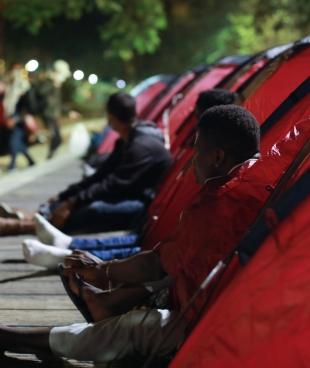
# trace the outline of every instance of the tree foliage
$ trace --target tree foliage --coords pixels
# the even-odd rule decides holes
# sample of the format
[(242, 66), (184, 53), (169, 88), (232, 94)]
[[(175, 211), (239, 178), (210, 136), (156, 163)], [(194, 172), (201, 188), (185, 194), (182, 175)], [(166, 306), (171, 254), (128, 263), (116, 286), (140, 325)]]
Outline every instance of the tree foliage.
[(271, 0), (267, 1), (255, 0), (249, 0), (245, 1), (241, 1), (235, 12), (232, 12), (227, 15), (228, 25), (219, 32), (216, 39), (217, 48), (212, 56), (215, 57), (227, 53), (253, 53), (276, 45), (293, 41), (303, 37), (310, 32), (310, 2), (307, 0)]
[[(90, 64), (108, 75), (123, 75), (141, 78), (156, 73), (177, 73), (201, 63), (210, 63), (223, 56), (231, 54), (252, 53), (280, 44), (296, 40), (310, 33), (310, 0), (221, 0), (220, 5), (218, 0), (52, 0), (0, 0), (0, 7), (3, 6), (2, 14), (10, 24), (19, 27), (18, 37), (27, 38), (24, 29), (39, 36), (34, 40), (28, 39), (28, 49), (47, 33), (53, 33), (53, 38), (58, 41), (45, 54), (55, 53), (62, 46), (61, 52), (72, 64), (76, 60), (83, 65)], [(63, 22), (63, 16), (69, 19), (82, 20), (75, 25), (88, 25), (83, 35), (79, 34), (81, 44), (74, 44), (74, 53), (71, 49), (71, 37), (69, 33), (73, 22)], [(59, 30), (57, 26), (67, 30), (68, 36), (58, 39), (55, 35)], [(98, 52), (93, 52), (94, 48), (103, 50), (104, 59), (98, 58)], [(40, 42), (36, 44), (37, 49), (45, 51), (45, 45)], [(91, 31), (90, 27), (98, 29), (90, 37), (87, 33)], [(92, 37), (91, 42), (87, 46), (87, 39)], [(22, 58), (20, 53), (14, 58)], [(50, 48), (48, 41), (46, 48)], [(112, 64), (110, 57), (114, 58)]]
[(159, 32), (166, 27), (166, 18), (164, 9), (160, 0), (56, 0), (51, 1), (33, 0), (0, 0), (0, 4), (3, 17), (18, 27), (23, 27), (31, 33), (37, 34), (42, 27), (47, 24), (51, 24), (56, 17), (64, 16), (70, 19), (78, 20), (85, 14), (91, 12), (100, 12), (103, 16), (103, 23), (98, 30), (102, 39), (108, 45), (107, 50), (104, 55), (108, 57), (115, 56), (127, 61), (133, 58), (135, 54), (153, 53), (158, 47), (160, 43)]

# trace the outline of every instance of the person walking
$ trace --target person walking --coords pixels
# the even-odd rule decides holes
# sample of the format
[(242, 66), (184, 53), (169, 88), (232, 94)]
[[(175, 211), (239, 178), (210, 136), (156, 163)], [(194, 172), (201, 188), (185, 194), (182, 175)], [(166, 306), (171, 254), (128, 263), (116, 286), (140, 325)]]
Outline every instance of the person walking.
[(35, 86), (37, 97), (40, 101), (41, 110), (39, 114), (44, 124), (48, 130), (50, 135), (50, 139), (49, 148), (47, 156), (47, 159), (51, 159), (54, 155), (55, 151), (58, 149), (62, 142), (62, 140), (59, 128), (59, 119), (61, 112), (61, 104), (60, 89), (54, 85), (54, 82), (45, 72), (41, 72), (38, 80)]
[(35, 162), (32, 157), (28, 151), (28, 139), (27, 120), (29, 116), (27, 114), (27, 105), (22, 97), (16, 105), (16, 109), (15, 114), (8, 118), (6, 124), (9, 129), (9, 137), (8, 146), (11, 159), (8, 167), (8, 171), (15, 169), (17, 156), (19, 153), (23, 154), (27, 161), (29, 166), (34, 166)]

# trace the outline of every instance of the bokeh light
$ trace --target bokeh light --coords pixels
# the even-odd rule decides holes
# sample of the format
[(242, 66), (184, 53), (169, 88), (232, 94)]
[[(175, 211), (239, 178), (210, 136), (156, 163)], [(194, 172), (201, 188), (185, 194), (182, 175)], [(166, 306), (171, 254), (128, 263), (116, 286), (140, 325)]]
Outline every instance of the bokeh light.
[(126, 87), (126, 82), (124, 80), (120, 79), (121, 80), (117, 80), (116, 84), (117, 88), (122, 89)]
[(38, 69), (39, 65), (39, 62), (37, 61), (38, 60), (32, 59), (30, 60), (26, 63), (25, 68), (28, 72), (33, 72)]
[(84, 72), (80, 70), (76, 70), (75, 72), (74, 70), (73, 77), (74, 79), (78, 81), (83, 79), (84, 77)]
[(90, 74), (88, 78), (89, 83), (93, 85), (95, 85), (98, 81), (98, 76), (95, 74)]

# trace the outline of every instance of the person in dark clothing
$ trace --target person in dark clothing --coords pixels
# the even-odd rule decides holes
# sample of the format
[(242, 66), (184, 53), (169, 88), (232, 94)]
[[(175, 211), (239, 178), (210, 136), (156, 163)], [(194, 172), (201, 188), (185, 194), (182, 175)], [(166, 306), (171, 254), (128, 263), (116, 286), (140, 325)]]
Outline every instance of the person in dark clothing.
[(8, 139), (9, 131), (6, 124), (5, 114), (4, 107), (3, 103), (5, 94), (5, 85), (0, 80), (0, 155), (7, 154), (8, 150)]
[(36, 95), (37, 103), (40, 107), (38, 114), (41, 117), (44, 124), (48, 130), (50, 135), (49, 152), (48, 150), (47, 160), (53, 157), (55, 152), (62, 143), (62, 138), (60, 133), (59, 124), (59, 118), (61, 114), (61, 95), (60, 88), (56, 86), (53, 80), (44, 72), (42, 72), (39, 77), (39, 79), (34, 85), (34, 91)]
[[(98, 227), (104, 231), (120, 228), (127, 229), (132, 216), (141, 214), (154, 195), (154, 188), (169, 167), (171, 162), (170, 156), (161, 143), (153, 137), (130, 126), (130, 132), (126, 141), (122, 137), (118, 140), (112, 153), (95, 174), (72, 186), (57, 196), (62, 203), (51, 218), (53, 223), (57, 224), (59, 211), (63, 216), (63, 209), (78, 209), (68, 219), (65, 223), (64, 229), (69, 232), (86, 226), (85, 217), (90, 225), (99, 214), (103, 221), (98, 222)], [(60, 221), (59, 228), (62, 225)]]
[[(109, 153), (100, 154), (94, 153), (100, 144), (106, 137), (110, 130), (109, 126), (105, 128), (101, 134), (97, 134), (97, 139), (95, 134), (93, 137), (94, 140), (98, 139), (98, 142), (90, 144), (89, 151), (84, 158), (85, 162), (84, 171), (84, 176), (89, 176), (88, 172), (94, 173), (102, 164), (109, 156)], [(154, 122), (141, 120), (136, 120), (134, 124), (135, 129), (136, 129), (154, 137), (164, 144), (165, 142), (164, 136), (162, 131), (158, 128)]]
[(69, 232), (97, 227), (97, 230), (104, 231), (129, 228), (135, 217), (142, 214), (154, 195), (154, 189), (169, 167), (172, 161), (169, 153), (160, 141), (151, 135), (136, 128), (136, 122), (135, 99), (126, 93), (118, 93), (111, 96), (107, 104), (107, 112), (109, 124), (120, 136), (112, 153), (103, 163), (95, 174), (74, 185), (59, 194), (57, 200), (60, 204), (50, 217), (52, 223)]
[(7, 125), (9, 129), (9, 139), (8, 144), (9, 152), (11, 156), (11, 160), (8, 169), (10, 171), (15, 169), (17, 156), (21, 152), (27, 160), (29, 166), (33, 166), (35, 163), (28, 151), (28, 135), (25, 118), (28, 111), (27, 106), (22, 96), (16, 105), (16, 109), (15, 114), (7, 119)]
[[(118, 229), (129, 229), (137, 223), (136, 219), (143, 215), (155, 193), (155, 189), (172, 163), (172, 159), (170, 154), (159, 139), (136, 128), (136, 116), (135, 101), (133, 97), (125, 93), (118, 93), (111, 95), (107, 103), (107, 115), (110, 127), (119, 133), (120, 137), (117, 141), (114, 150), (95, 174), (69, 187), (41, 207), (39, 211), (58, 228), (63, 229), (67, 232), (112, 231)], [(33, 217), (30, 224), (25, 224), (28, 232), (34, 232), (34, 226)], [(0, 225), (0, 233), (6, 233), (4, 221)], [(19, 233), (23, 230), (18, 228)]]
[(27, 137), (28, 135), (25, 127), (25, 123), (22, 117), (18, 115), (15, 115), (8, 120), (12, 121), (13, 125), (10, 132), (9, 137), (9, 151), (11, 156), (11, 160), (8, 167), (8, 171), (15, 170), (17, 155), (21, 152), (27, 160), (29, 166), (33, 166), (35, 163), (28, 151), (27, 144)]

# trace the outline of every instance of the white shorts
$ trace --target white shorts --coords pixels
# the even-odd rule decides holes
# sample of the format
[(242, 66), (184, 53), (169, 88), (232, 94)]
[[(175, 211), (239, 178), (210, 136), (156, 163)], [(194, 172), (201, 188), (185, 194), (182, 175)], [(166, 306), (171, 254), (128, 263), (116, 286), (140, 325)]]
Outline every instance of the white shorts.
[[(52, 328), (49, 338), (50, 347), (54, 354), (60, 356), (78, 360), (104, 362), (118, 360), (131, 355), (138, 353), (143, 356), (149, 355), (152, 350), (161, 338), (176, 314), (167, 310), (145, 309), (134, 310), (122, 315), (106, 319), (96, 323), (81, 323), (68, 326)], [(178, 327), (164, 343), (158, 352), (158, 356), (165, 356), (172, 352), (181, 344), (184, 339), (185, 324), (179, 322)]]

